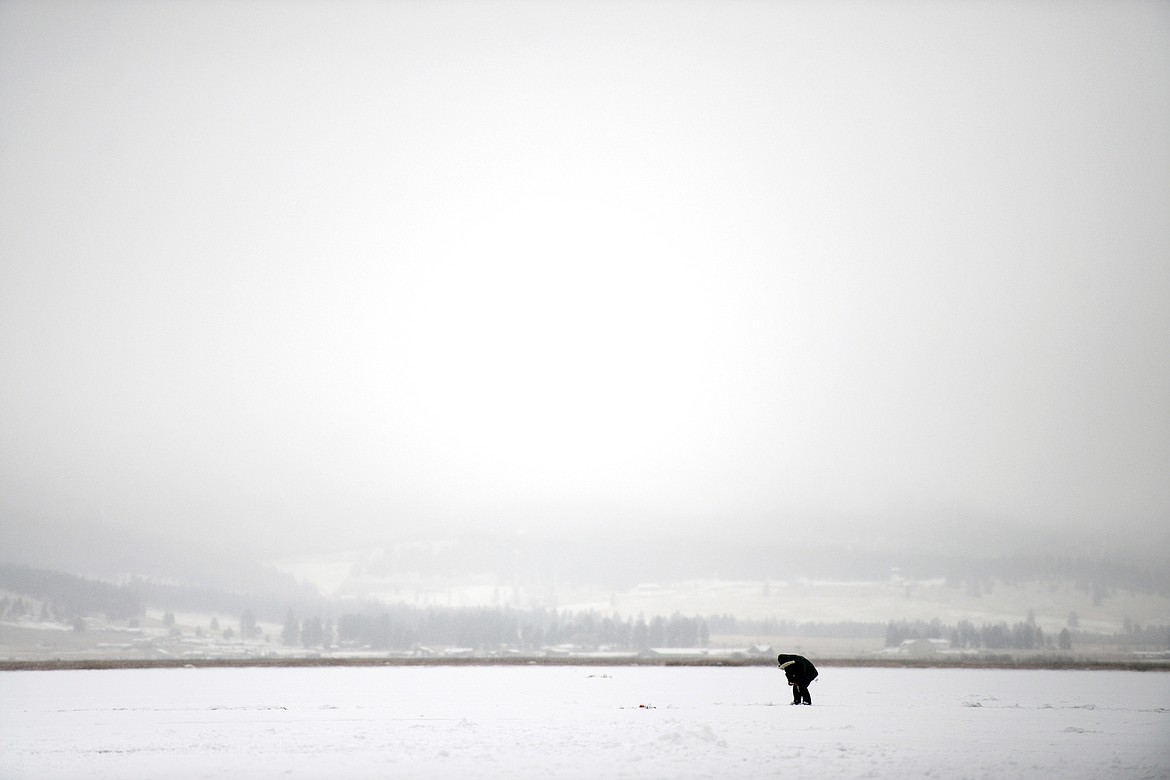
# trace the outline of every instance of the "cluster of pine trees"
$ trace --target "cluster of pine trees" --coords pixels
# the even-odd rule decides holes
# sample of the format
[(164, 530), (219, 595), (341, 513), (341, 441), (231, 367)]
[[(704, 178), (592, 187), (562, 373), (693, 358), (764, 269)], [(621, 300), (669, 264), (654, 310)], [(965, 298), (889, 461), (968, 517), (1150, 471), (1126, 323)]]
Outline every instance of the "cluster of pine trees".
[(731, 614), (711, 615), (708, 619), (711, 632), (715, 634), (726, 635), (781, 637), (841, 637), (846, 638), (879, 637), (885, 629), (884, 624), (877, 622), (845, 621), (829, 622), (804, 622), (775, 618), (751, 619), (738, 618)]
[[(1072, 649), (1075, 643), (1089, 641), (1089, 635), (1077, 630), (1078, 621), (1075, 612), (1069, 615), (1068, 626), (1063, 628), (1054, 636), (1043, 631), (1035, 622), (1034, 616), (1030, 613), (1026, 619), (1010, 625), (1004, 622), (976, 626), (969, 621), (960, 621), (954, 625), (947, 625), (936, 619), (932, 621), (891, 621), (886, 628), (885, 643), (886, 647), (896, 647), (906, 640), (947, 639), (952, 649), (1017, 650)], [(1125, 618), (1123, 632), (1109, 636), (1110, 643), (1133, 648), (1170, 648), (1170, 627), (1163, 625), (1143, 626)], [(1102, 636), (1094, 634), (1093, 641), (1099, 643)]]
[(408, 650), (423, 646), (466, 647), (481, 650), (504, 648), (528, 651), (559, 645), (634, 651), (655, 647), (706, 647), (710, 641), (710, 629), (705, 617), (680, 615), (630, 618), (615, 614), (606, 616), (594, 611), (570, 612), (541, 608), (523, 610), (510, 608), (421, 608), (399, 604), (377, 611), (343, 614), (335, 622), (315, 616), (302, 620), (289, 611), (281, 636), (283, 644), (311, 647), (337, 643), (387, 650)]
[(907, 640), (938, 639), (947, 639), (953, 649), (1024, 650), (1057, 648), (1070, 649), (1068, 629), (1062, 630), (1058, 641), (1047, 635), (1031, 619), (1018, 622), (1010, 626), (1005, 622), (984, 625), (977, 627), (969, 621), (961, 621), (953, 626), (944, 625), (937, 619), (927, 622), (891, 621), (886, 627), (885, 643), (886, 647), (897, 647)]

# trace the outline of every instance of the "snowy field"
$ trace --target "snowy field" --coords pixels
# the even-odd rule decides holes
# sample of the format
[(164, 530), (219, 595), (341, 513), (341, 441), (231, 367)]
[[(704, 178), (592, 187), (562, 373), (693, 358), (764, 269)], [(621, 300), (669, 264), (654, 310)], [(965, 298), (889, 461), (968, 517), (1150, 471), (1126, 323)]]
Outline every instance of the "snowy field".
[(1121, 778), (1170, 778), (1170, 673), (1144, 672), (824, 668), (813, 688), (814, 707), (792, 707), (782, 673), (769, 668), (596, 667), (402, 667), (0, 672), (0, 778), (404, 778), (487, 777), (570, 778), (795, 777), (802, 778)]

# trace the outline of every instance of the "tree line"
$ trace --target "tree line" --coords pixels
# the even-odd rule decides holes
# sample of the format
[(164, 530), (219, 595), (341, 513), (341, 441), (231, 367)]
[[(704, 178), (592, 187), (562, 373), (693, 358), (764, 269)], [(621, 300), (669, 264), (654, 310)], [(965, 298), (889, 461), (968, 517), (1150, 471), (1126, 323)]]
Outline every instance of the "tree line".
[[(944, 624), (938, 619), (930, 621), (890, 621), (886, 626), (885, 647), (897, 647), (907, 640), (946, 639), (952, 649), (966, 650), (1072, 650), (1075, 643), (1087, 641), (1100, 642), (1101, 636), (1076, 630), (1075, 612), (1070, 617), (1070, 626), (1063, 627), (1055, 636), (1045, 632), (1036, 624), (1033, 616), (1010, 625), (1004, 621), (976, 626), (970, 621), (963, 620), (953, 625)], [(1120, 646), (1170, 648), (1170, 627), (1164, 625), (1142, 626), (1126, 618), (1123, 627), (1123, 633), (1111, 635), (1110, 640)]]
[(837, 637), (881, 636), (883, 624), (846, 621), (835, 623), (802, 623), (774, 619), (742, 620), (728, 614), (707, 616), (675, 614), (633, 617), (589, 611), (574, 612), (538, 607), (523, 609), (507, 607), (419, 607), (401, 604), (340, 615), (335, 621), (314, 616), (302, 620), (289, 610), (280, 637), (284, 645), (313, 647), (339, 644), (382, 650), (410, 650), (422, 647), (462, 647), (483, 651), (507, 648), (526, 653), (560, 645), (570, 645), (580, 648), (635, 652), (657, 647), (696, 648), (710, 647), (712, 635), (769, 637), (774, 636)]
[(722, 635), (794, 637), (824, 638), (828, 637), (857, 638), (882, 636), (885, 626), (880, 622), (848, 621), (824, 622), (802, 622), (779, 618), (744, 619), (730, 614), (711, 615), (708, 619), (711, 632)]
[[(963, 620), (953, 626), (945, 625), (936, 619), (931, 621), (890, 621), (886, 626), (885, 647), (896, 647), (909, 640), (947, 639), (952, 649), (987, 649), (991, 650), (1008, 649), (1023, 650), (1055, 648), (1055, 640), (1032, 621), (1020, 621), (1010, 626), (1005, 621), (977, 627), (969, 621)], [(1061, 635), (1062, 639), (1068, 636), (1067, 629)]]
[(710, 627), (705, 617), (684, 615), (624, 617), (618, 614), (604, 615), (595, 611), (571, 612), (537, 607), (529, 609), (486, 607), (421, 608), (399, 603), (378, 611), (343, 614), (335, 621), (313, 616), (301, 621), (290, 609), (280, 639), (286, 645), (322, 646), (335, 643), (381, 650), (410, 650), (422, 647), (463, 647), (484, 651), (507, 648), (523, 652), (537, 651), (551, 646), (570, 645), (583, 648), (633, 651), (656, 647), (707, 647), (710, 643)]

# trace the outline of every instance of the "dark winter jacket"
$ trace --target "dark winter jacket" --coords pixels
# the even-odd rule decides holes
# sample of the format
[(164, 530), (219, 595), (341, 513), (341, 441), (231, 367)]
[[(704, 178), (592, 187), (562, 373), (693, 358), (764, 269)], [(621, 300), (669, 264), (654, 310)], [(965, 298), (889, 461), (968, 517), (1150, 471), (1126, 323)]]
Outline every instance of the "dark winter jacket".
[(777, 658), (779, 666), (784, 669), (788, 680), (806, 686), (818, 677), (818, 672), (813, 664), (801, 655), (781, 654)]

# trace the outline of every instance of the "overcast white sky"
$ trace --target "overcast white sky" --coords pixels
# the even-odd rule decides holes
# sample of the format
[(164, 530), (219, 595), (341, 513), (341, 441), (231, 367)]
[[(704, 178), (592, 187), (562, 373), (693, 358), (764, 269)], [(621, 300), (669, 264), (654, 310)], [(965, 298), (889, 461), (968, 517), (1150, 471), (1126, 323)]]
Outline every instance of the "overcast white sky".
[(748, 2), (0, 2), (0, 522), (9, 528), (44, 521), (347, 543), (366, 534), (537, 528), (684, 534), (774, 533), (795, 523), (1010, 523), (1031, 527), (1164, 529), (1170, 519), (1170, 4), (1159, 2), (752, 3)]

